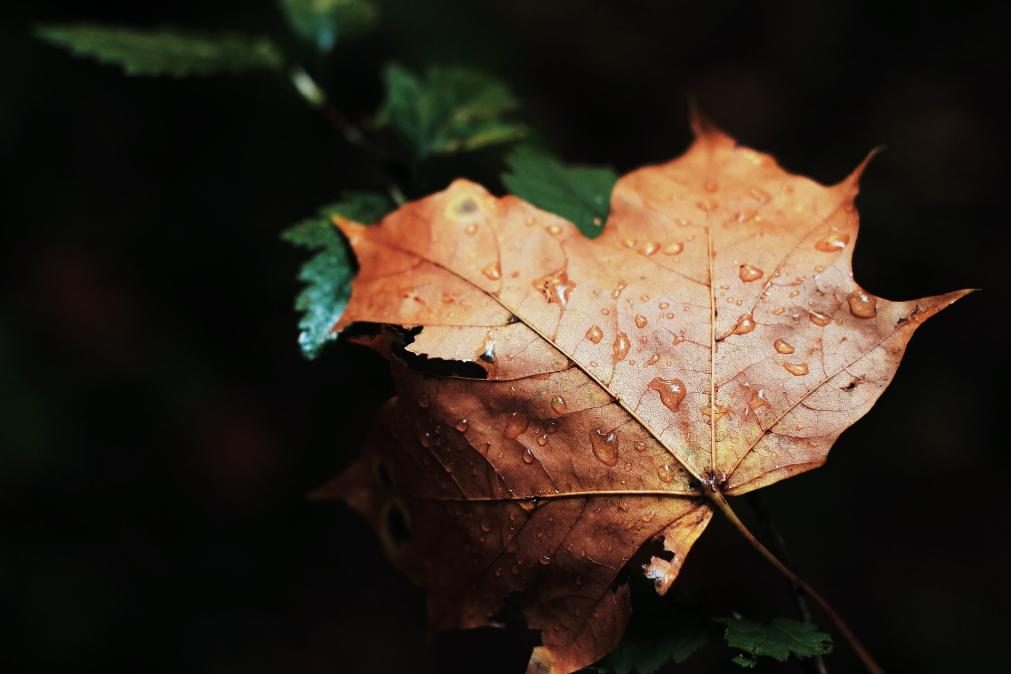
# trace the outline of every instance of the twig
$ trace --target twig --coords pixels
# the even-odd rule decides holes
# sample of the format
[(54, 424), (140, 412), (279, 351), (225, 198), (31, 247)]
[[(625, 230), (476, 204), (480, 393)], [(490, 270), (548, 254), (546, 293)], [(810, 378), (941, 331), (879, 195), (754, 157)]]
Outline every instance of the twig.
[[(791, 560), (784, 537), (774, 521), (771, 513), (758, 492), (752, 492), (748, 494), (748, 502), (771, 541), (773, 550), (784, 563), (791, 564)], [(804, 622), (813, 623), (811, 610), (806, 597), (797, 587), (790, 583), (790, 587), (799, 615)], [(819, 654), (803, 661), (806, 667), (810, 666), (816, 674), (829, 674), (824, 658)]]
[(883, 670), (852, 630), (826, 599), (809, 584), (790, 569), (762, 543), (754, 535), (740, 519), (720, 491), (706, 489), (706, 495), (717, 509), (721, 511), (731, 523), (752, 546), (762, 556), (797, 588), (813, 600), (817, 604), (847, 642), (870, 674), (885, 674)]
[(316, 109), (349, 144), (362, 150), (372, 159), (371, 166), (385, 184), (386, 191), (397, 206), (406, 203), (406, 198), (397, 182), (382, 169), (382, 164), (388, 159), (383, 150), (374, 144), (365, 133), (340, 110), (329, 101), (325, 92), (305, 70), (299, 66), (294, 66), (289, 72), (289, 78), (296, 91), (312, 108)]

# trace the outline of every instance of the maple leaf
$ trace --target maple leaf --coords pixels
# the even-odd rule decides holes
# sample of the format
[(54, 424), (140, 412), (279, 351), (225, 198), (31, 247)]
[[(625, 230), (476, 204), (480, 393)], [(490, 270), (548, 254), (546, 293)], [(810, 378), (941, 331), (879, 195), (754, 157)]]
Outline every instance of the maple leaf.
[[(664, 549), (642, 567), (659, 594), (671, 587), (691, 546), (718, 509), (750, 537), (725, 500), (822, 465), (837, 435), (868, 411), (888, 384), (915, 329), (967, 290), (900, 303), (878, 298), (855, 284), (850, 270), (858, 223), (854, 202), (863, 165), (838, 185), (828, 186), (783, 171), (770, 156), (742, 147), (700, 119), (692, 147), (675, 161), (632, 171), (616, 183), (604, 232), (592, 241), (571, 223), (513, 196), (497, 197), (462, 179), (441, 192), (402, 207), (371, 228), (336, 217), (361, 266), (346, 310), (333, 331), (355, 324), (384, 326), (374, 336), (357, 336), (389, 359), (397, 393), (381, 411), (363, 457), (316, 495), (343, 498), (376, 526), (395, 565), (428, 591), (429, 622), (435, 630), (492, 625), (507, 598), (521, 609), (528, 626), (541, 632), (527, 672), (572, 672), (597, 660), (617, 645), (630, 615), (629, 590), (618, 574), (642, 545), (657, 540)], [(855, 640), (824, 600), (751, 537), (751, 543), (818, 602), (857, 648)]]

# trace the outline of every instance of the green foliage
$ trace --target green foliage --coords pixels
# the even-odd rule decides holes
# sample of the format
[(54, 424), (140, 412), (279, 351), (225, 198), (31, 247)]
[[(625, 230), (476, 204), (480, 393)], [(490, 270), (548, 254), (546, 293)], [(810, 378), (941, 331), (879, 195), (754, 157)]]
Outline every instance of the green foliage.
[(198, 36), (165, 30), (147, 31), (117, 27), (78, 24), (41, 26), (36, 29), (36, 36), (49, 43), (66, 49), (76, 56), (92, 57), (102, 63), (119, 65), (127, 75), (168, 76), (178, 77), (259, 70), (278, 70), (282, 65), (282, 57), (276, 45), (269, 39), (227, 34), (211, 36)]
[(375, 3), (370, 0), (280, 0), (281, 8), (292, 30), (302, 39), (312, 44), (322, 52), (329, 51), (341, 40), (353, 37), (369, 30), (378, 22), (379, 12)]
[(726, 626), (724, 637), (728, 645), (741, 651), (732, 661), (742, 667), (751, 668), (756, 666), (759, 657), (770, 657), (781, 662), (786, 661), (791, 654), (797, 657), (810, 657), (829, 653), (832, 649), (832, 642), (830, 636), (818, 631), (816, 627), (809, 623), (780, 618), (764, 624), (749, 620), (735, 613), (732, 617), (717, 618), (716, 621)]
[(594, 667), (599, 672), (609, 672), (615, 674), (652, 674), (669, 662), (680, 663), (686, 661), (706, 644), (708, 638), (705, 626), (695, 623), (679, 623), (675, 621), (664, 622), (657, 620), (653, 628), (639, 634), (627, 634), (616, 649)]
[(544, 152), (532, 148), (522, 147), (509, 153), (505, 159), (510, 169), (500, 177), (509, 191), (542, 209), (559, 215), (574, 223), (586, 237), (595, 238), (601, 234), (610, 209), (610, 195), (619, 176), (610, 168), (566, 165)]
[(505, 85), (483, 74), (460, 68), (430, 68), (422, 78), (395, 63), (384, 69), (386, 96), (374, 122), (379, 126), (392, 126), (409, 144), (415, 159), (419, 160), (434, 155), (468, 151), (519, 139), (525, 132), (521, 125), (507, 118), (517, 107), (517, 101)]
[(299, 325), (300, 329), (299, 342), (304, 355), (310, 359), (315, 358), (326, 344), (338, 336), (330, 330), (341, 316), (350, 297), (350, 284), (355, 272), (354, 262), (346, 243), (331, 220), (332, 216), (338, 215), (363, 223), (375, 223), (394, 208), (394, 204), (385, 195), (371, 192), (343, 192), (340, 202), (321, 208), (318, 215), (296, 224), (282, 233), (282, 238), (293, 245), (318, 252), (304, 264), (298, 276), (305, 286), (296, 299), (295, 308), (303, 313)]

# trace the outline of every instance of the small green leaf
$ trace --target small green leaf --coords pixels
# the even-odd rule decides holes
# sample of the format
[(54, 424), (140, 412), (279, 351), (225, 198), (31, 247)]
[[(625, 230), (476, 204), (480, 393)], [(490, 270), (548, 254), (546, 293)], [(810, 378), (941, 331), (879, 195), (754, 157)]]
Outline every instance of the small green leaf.
[(618, 178), (617, 174), (610, 168), (566, 165), (542, 151), (524, 147), (518, 148), (507, 155), (506, 160), (510, 171), (501, 176), (506, 188), (513, 194), (522, 198), (540, 208), (563, 217), (574, 223), (586, 237), (595, 238), (601, 234), (609, 212), (611, 192)]
[(483, 74), (460, 68), (431, 68), (421, 77), (396, 64), (390, 64), (384, 71), (386, 97), (374, 120), (378, 126), (391, 126), (408, 142), (416, 160), (435, 155), (468, 151), (515, 140), (523, 135), (524, 127), (506, 117), (517, 108), (517, 101), (505, 85)]
[(741, 651), (732, 661), (743, 667), (751, 668), (755, 666), (759, 657), (770, 657), (781, 662), (785, 661), (792, 655), (799, 657), (810, 657), (827, 654), (832, 651), (832, 642), (830, 636), (819, 631), (813, 624), (787, 619), (776, 619), (767, 624), (757, 623), (734, 613), (733, 617), (715, 618), (716, 621), (726, 626), (724, 637), (728, 645)]
[(371, 0), (280, 0), (281, 8), (291, 28), (298, 37), (312, 44), (323, 53), (329, 51), (341, 40), (350, 38), (368, 31), (377, 24), (379, 16), (378, 6)]
[(66, 49), (76, 56), (92, 57), (102, 63), (119, 65), (127, 75), (169, 76), (178, 77), (259, 70), (278, 70), (282, 64), (282, 56), (272, 40), (231, 34), (200, 36), (164, 30), (147, 31), (116, 27), (78, 24), (39, 26), (36, 31), (37, 37), (49, 43)]
[(296, 299), (295, 308), (301, 312), (299, 343), (304, 355), (310, 359), (315, 358), (326, 344), (338, 336), (331, 330), (343, 313), (350, 295), (350, 284), (355, 272), (353, 258), (344, 239), (337, 230), (331, 219), (335, 214), (362, 223), (374, 223), (395, 208), (393, 204), (384, 194), (368, 192), (344, 192), (339, 202), (320, 209), (319, 214), (294, 225), (282, 233), (282, 238), (293, 245), (318, 252), (304, 264), (297, 277), (306, 284)]

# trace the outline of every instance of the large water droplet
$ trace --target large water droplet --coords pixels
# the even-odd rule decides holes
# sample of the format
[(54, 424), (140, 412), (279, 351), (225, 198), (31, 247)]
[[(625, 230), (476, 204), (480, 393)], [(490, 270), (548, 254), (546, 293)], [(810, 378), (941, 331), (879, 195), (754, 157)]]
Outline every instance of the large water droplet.
[(675, 468), (669, 463), (665, 463), (657, 466), (657, 474), (658, 478), (661, 482), (668, 483), (673, 482), (675, 475)]
[(862, 318), (871, 318), (876, 316), (876, 310), (877, 298), (858, 288), (850, 293), (847, 298), (850, 311), (855, 317)]
[(830, 315), (826, 313), (813, 310), (809, 312), (809, 320), (814, 324), (821, 327), (828, 325), (832, 319)]
[(532, 286), (539, 291), (547, 302), (560, 304), (562, 307), (566, 306), (569, 297), (575, 285), (568, 277), (565, 268), (553, 272), (533, 281)]
[(597, 325), (593, 325), (587, 330), (585, 334), (586, 338), (594, 344), (598, 344), (602, 340), (603, 332), (601, 328)]
[(789, 354), (795, 351), (794, 347), (789, 343), (782, 339), (776, 339), (774, 343), (774, 348), (778, 353), (783, 354)]
[(790, 373), (795, 376), (803, 376), (808, 374), (809, 370), (808, 366), (806, 362), (798, 363), (788, 362), (784, 362), (783, 367)]
[(649, 388), (658, 392), (661, 401), (666, 407), (672, 411), (676, 411), (684, 399), (686, 394), (684, 382), (678, 379), (669, 379), (653, 378), (649, 384)]
[(619, 446), (617, 434), (613, 431), (608, 431), (597, 429), (589, 432), (592, 450), (597, 459), (608, 466), (613, 466), (617, 464), (618, 460), (618, 452)]
[(749, 314), (740, 317), (731, 332), (736, 335), (743, 335), (752, 332), (755, 328), (756, 324), (751, 315)]
[(626, 357), (630, 348), (631, 344), (626, 333), (622, 332), (618, 332), (613, 344), (613, 357), (615, 361), (621, 361)]
[(742, 264), (739, 268), (739, 278), (744, 282), (749, 282), (754, 281), (762, 277), (764, 272), (759, 268), (749, 264)]
[(565, 414), (567, 410), (567, 404), (565, 400), (560, 395), (556, 395), (550, 399), (550, 405), (552, 409), (556, 414), (561, 415)]
[(483, 275), (490, 280), (499, 280), (501, 277), (501, 269), (498, 261), (494, 261), (485, 266), (482, 270)]
[(468, 430), (469, 426), (469, 421), (465, 418), (461, 418), (454, 424), (454, 428), (459, 432), (464, 433)]
[(644, 316), (640, 314), (636, 314), (634, 320), (636, 327), (640, 329), (644, 328), (648, 324), (648, 320)]
[(510, 439), (515, 439), (526, 430), (529, 424), (528, 418), (522, 412), (514, 412), (509, 415), (503, 431), (503, 437)]
[(830, 234), (816, 243), (815, 248), (820, 251), (827, 252), (836, 252), (846, 247), (850, 239), (849, 234), (844, 232), (835, 232)]

